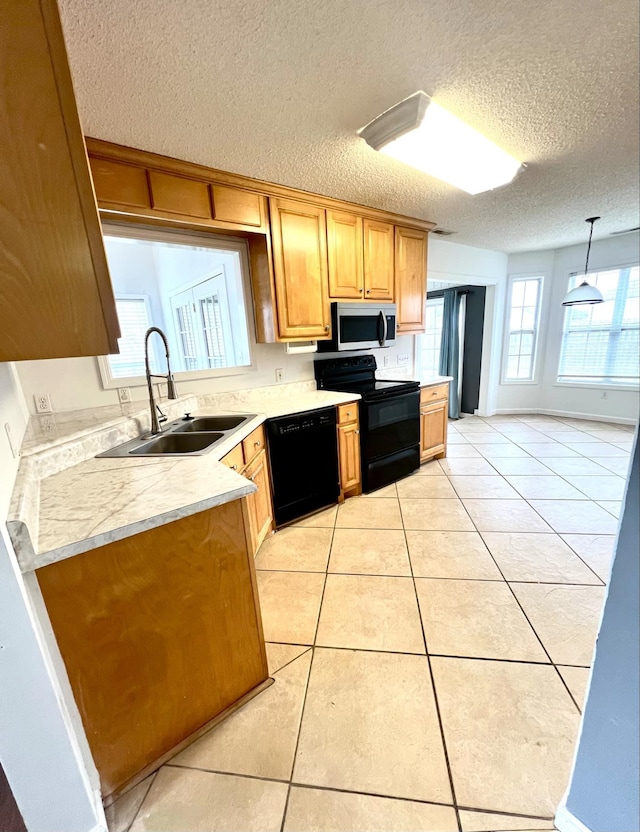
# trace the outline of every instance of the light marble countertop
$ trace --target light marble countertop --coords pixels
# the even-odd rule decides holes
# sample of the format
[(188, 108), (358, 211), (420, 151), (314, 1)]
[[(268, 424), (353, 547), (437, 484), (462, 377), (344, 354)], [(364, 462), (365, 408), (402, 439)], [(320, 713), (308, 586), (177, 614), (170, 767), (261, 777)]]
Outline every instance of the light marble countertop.
[(436, 385), (440, 385), (449, 382), (453, 380), (453, 377), (447, 376), (436, 375), (422, 378), (419, 378), (420, 387), (422, 388)]
[(357, 395), (314, 390), (307, 382), (270, 388), (196, 397), (187, 395), (173, 402), (162, 402), (162, 407), (172, 421), (187, 411), (199, 416), (244, 412), (258, 414), (202, 456), (141, 458), (95, 458), (95, 454), (119, 444), (148, 430), (148, 409), (135, 405), (126, 413), (119, 407), (101, 408), (73, 413), (57, 414), (49, 427), (42, 428), (41, 416), (29, 429), (7, 523), (21, 569), (25, 572), (248, 495), (257, 489), (254, 484), (218, 461), (266, 419), (357, 400)]

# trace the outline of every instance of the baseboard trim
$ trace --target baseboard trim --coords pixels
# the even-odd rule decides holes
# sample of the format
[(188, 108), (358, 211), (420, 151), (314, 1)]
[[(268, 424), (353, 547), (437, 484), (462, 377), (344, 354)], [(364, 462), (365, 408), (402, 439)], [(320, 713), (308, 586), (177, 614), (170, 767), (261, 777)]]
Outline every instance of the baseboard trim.
[(554, 820), (555, 825), (559, 832), (591, 832), (591, 830), (577, 818), (567, 809), (566, 804), (563, 803), (557, 810)]
[(630, 425), (636, 425), (636, 420), (630, 418), (601, 415), (541, 408), (534, 409), (530, 408), (507, 408), (494, 410), (490, 415), (546, 415), (610, 423)]

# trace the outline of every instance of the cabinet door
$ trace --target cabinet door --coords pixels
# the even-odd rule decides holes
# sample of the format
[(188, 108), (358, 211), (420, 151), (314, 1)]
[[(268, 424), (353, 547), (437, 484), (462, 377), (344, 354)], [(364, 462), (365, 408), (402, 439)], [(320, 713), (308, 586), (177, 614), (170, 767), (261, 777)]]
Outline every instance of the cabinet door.
[(309, 204), (283, 199), (270, 199), (270, 209), (278, 330), (280, 338), (316, 339), (328, 337), (330, 329), (326, 235), (326, 219), (324, 209)]
[(329, 293), (331, 298), (340, 299), (358, 299), (364, 297), (363, 250), (363, 222), (362, 218), (350, 213), (331, 211), (327, 211), (327, 218), (328, 262), (329, 270)]
[(421, 418), (421, 461), (440, 454), (444, 455), (446, 448), (448, 405), (448, 401), (441, 401), (428, 405), (423, 405), (420, 412)]
[(365, 219), (363, 224), (364, 242), (364, 273), (365, 299), (387, 300), (394, 301), (394, 226), (389, 223)]
[(358, 423), (352, 423), (338, 428), (340, 467), (340, 479), (342, 491), (348, 492), (359, 488), (361, 480), (360, 449), (360, 441)]
[(398, 322), (398, 333), (417, 333), (424, 332), (425, 320), (427, 257), (427, 232), (411, 228), (395, 227), (395, 266), (396, 298)]
[(271, 492), (266, 451), (262, 450), (243, 474), (256, 485), (258, 490), (246, 498), (249, 508), (253, 554), (255, 554), (262, 542), (273, 526), (273, 516)]

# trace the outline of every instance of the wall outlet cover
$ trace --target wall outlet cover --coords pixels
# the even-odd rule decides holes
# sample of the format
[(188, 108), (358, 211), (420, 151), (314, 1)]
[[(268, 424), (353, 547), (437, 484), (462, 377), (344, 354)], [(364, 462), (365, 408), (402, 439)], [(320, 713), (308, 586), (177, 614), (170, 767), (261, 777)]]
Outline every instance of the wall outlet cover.
[(385, 355), (383, 359), (383, 367), (387, 367), (391, 366), (391, 356), (387, 355)]
[(276, 368), (275, 373), (276, 383), (282, 383), (284, 380), (284, 372), (283, 368)]
[(410, 358), (409, 354), (399, 354), (397, 358), (397, 362), (399, 366), (406, 365), (409, 363)]
[(127, 403), (131, 402), (131, 393), (130, 388), (126, 387), (118, 388), (118, 395), (120, 403)]
[(48, 413), (52, 413), (52, 408), (49, 393), (41, 393), (39, 394), (34, 394), (34, 398), (36, 410), (38, 414)]

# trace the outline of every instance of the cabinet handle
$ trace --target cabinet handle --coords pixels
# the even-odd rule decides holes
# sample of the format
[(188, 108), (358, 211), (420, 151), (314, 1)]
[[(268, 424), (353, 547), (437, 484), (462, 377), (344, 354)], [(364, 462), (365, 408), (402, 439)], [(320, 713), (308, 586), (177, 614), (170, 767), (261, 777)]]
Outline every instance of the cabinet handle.
[(325, 325), (324, 328), (324, 329), (327, 333), (330, 329), (330, 326), (329, 325)]
[(237, 464), (233, 464), (235, 465), (230, 466), (232, 470), (237, 470)]
[(249, 476), (250, 481), (254, 482), (255, 480), (255, 475), (250, 475), (252, 476)]
[(359, 435), (361, 430), (357, 429), (353, 432), (357, 435)]
[(369, 294), (371, 293), (371, 289), (367, 289), (366, 293)]
[(359, 290), (360, 294), (361, 293), (364, 291), (363, 287), (360, 287)]
[(255, 443), (254, 441), (254, 447), (260, 447), (261, 444), (260, 441), (256, 441)]

